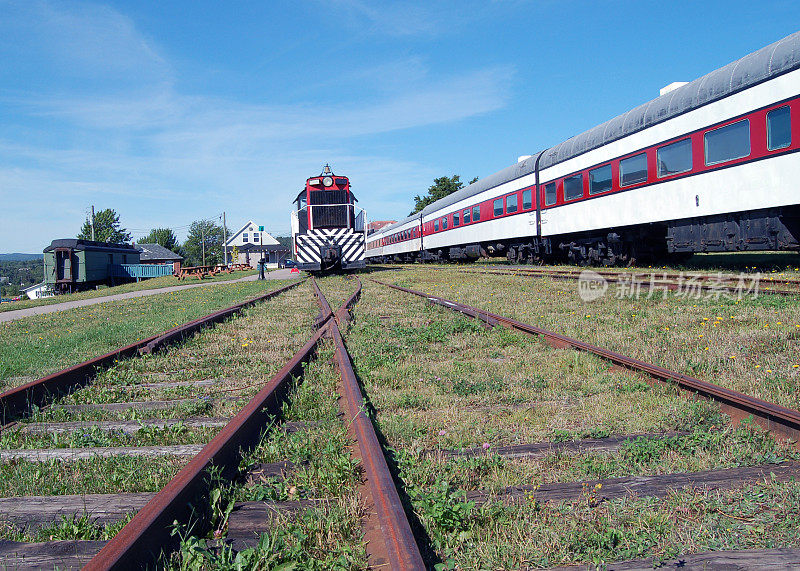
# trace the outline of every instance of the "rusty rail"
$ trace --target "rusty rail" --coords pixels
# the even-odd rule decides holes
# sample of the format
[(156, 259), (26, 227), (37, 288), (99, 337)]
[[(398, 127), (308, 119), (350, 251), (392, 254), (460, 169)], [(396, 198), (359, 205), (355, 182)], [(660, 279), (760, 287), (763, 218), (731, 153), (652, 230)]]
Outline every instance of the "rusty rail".
[(280, 413), (282, 404), (290, 391), (293, 378), (299, 378), (303, 372), (303, 365), (316, 354), (317, 346), (325, 331), (320, 328), (305, 345), (229, 423), (117, 534), (103, 548), (84, 568), (85, 571), (140, 569), (157, 559), (162, 552), (176, 546), (176, 538), (170, 535), (173, 521), (188, 523), (193, 515), (192, 503), (210, 492), (207, 474), (208, 467), (214, 466), (223, 468), (223, 477), (229, 477), (241, 461), (241, 451), (250, 449), (257, 444), (263, 431)]
[[(424, 563), (372, 422), (365, 412), (366, 405), (339, 327), (350, 320), (348, 309), (357, 301), (361, 293), (361, 282), (357, 277), (358, 287), (335, 314), (336, 319), (328, 321), (327, 329), (335, 345), (335, 355), (342, 382), (343, 406), (351, 429), (357, 441), (362, 463), (380, 528), (380, 537), (367, 543), (371, 567), (382, 567), (386, 565), (396, 570), (425, 569)], [(327, 303), (320, 292), (318, 298), (323, 311)]]
[[(635, 282), (642, 287), (653, 289), (664, 288), (674, 291), (683, 289), (689, 291), (695, 290), (722, 294), (727, 293), (741, 293), (741, 289), (730, 284), (733, 278), (724, 278), (722, 282), (728, 282), (728, 286), (723, 283), (712, 285), (690, 281), (701, 276), (685, 276), (690, 279), (686, 284), (669, 280), (681, 279), (677, 277), (668, 277), (664, 278), (662, 273), (662, 278)], [(463, 269), (457, 270), (466, 273), (477, 273), (489, 275), (512, 275), (522, 277), (550, 278), (569, 281), (574, 281), (582, 278), (582, 274), (568, 270), (551, 270), (547, 269), (535, 270), (524, 268), (505, 269), (497, 268), (489, 268), (485, 269)], [(605, 272), (592, 269), (587, 269), (610, 283), (632, 284), (631, 280), (641, 274), (627, 272)], [(788, 296), (800, 296), (800, 290), (765, 288), (758, 286), (758, 294), (764, 294)], [(781, 283), (795, 283), (790, 280)], [(712, 280), (706, 278), (706, 282)]]
[(737, 422), (751, 415), (758, 424), (782, 437), (796, 441), (800, 440), (800, 411), (795, 410), (685, 375), (602, 348), (594, 345), (509, 318), (439, 297), (388, 283), (372, 280), (378, 284), (411, 294), (426, 298), (430, 302), (491, 323), (495, 323), (533, 335), (540, 335), (556, 346), (567, 347), (591, 353), (627, 369), (644, 372), (656, 380), (675, 385), (684, 390), (699, 396), (717, 401), (722, 405), (722, 410)]
[(296, 286), (302, 282), (298, 281), (278, 289), (188, 322), (159, 334), (120, 348), (20, 386), (8, 390), (0, 394), (0, 426), (12, 420), (28, 414), (33, 406), (43, 406), (59, 396), (89, 383), (94, 379), (98, 370), (112, 364), (116, 360), (145, 353), (150, 353), (167, 344), (179, 340), (204, 327), (224, 320), (245, 308), (268, 299)]

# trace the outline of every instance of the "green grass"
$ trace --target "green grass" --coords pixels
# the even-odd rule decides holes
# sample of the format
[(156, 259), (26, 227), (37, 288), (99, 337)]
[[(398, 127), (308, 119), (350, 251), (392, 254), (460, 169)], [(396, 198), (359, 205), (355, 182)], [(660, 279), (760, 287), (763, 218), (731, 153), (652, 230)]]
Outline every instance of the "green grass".
[(50, 314), (35, 316), (0, 324), (0, 388), (20, 384), (134, 342), (240, 301), (279, 287), (273, 282), (242, 282), (210, 288), (200, 288), (174, 292), (157, 296), (112, 302)]
[(231, 274), (221, 274), (211, 277), (207, 277), (202, 280), (193, 279), (179, 280), (173, 276), (165, 276), (147, 279), (137, 282), (133, 282), (111, 287), (101, 286), (97, 289), (45, 298), (36, 300), (24, 299), (16, 302), (0, 304), (0, 312), (2, 312), (80, 300), (89, 299), (124, 293), (177, 286), (191, 285), (201, 283), (210, 283), (233, 280), (256, 274), (256, 270), (240, 272), (235, 272)]

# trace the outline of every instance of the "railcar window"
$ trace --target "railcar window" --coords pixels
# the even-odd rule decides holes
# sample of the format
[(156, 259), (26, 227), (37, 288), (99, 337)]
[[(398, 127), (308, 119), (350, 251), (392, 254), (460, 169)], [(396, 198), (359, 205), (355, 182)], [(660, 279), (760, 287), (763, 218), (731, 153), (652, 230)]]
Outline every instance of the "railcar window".
[(770, 111), (767, 115), (768, 149), (773, 150), (781, 149), (790, 146), (791, 142), (790, 111), (789, 105)]
[(472, 212), (472, 216), (473, 222), (476, 222), (480, 220), (480, 206), (478, 205), (473, 207)]
[(589, 171), (589, 194), (592, 195), (604, 192), (612, 189), (612, 169), (611, 165), (606, 165)]
[(434, 232), (439, 231), (439, 221), (438, 219), (434, 221)]
[(532, 208), (532, 193), (531, 189), (526, 189), (528, 190), (523, 191), (522, 198), (522, 206), (523, 210)]
[(518, 194), (513, 194), (506, 197), (506, 213), (512, 213), (517, 211), (518, 203)]
[(470, 216), (471, 212), (470, 209), (467, 209), (463, 211), (463, 216), (464, 224), (466, 224), (470, 223)]
[(564, 179), (564, 201), (574, 200), (583, 196), (583, 181), (582, 174), (578, 174)]
[(442, 230), (447, 229), (448, 225), (448, 219), (449, 218), (445, 217), (443, 218), (442, 219)]
[(690, 171), (692, 168), (692, 148), (691, 139), (685, 139), (662, 147), (657, 150), (657, 175), (659, 178), (679, 173)]
[(557, 201), (557, 189), (556, 184), (557, 183), (553, 182), (545, 185), (545, 206), (549, 206), (555, 204)]
[(499, 216), (503, 214), (503, 199), (502, 198), (494, 200), (493, 205), (493, 210), (494, 216)]
[(454, 227), (459, 226), (460, 222), (460, 215), (458, 212), (454, 212), (456, 213), (453, 213), (453, 225)]
[(708, 132), (704, 134), (705, 164), (710, 165), (721, 163), (750, 155), (750, 121), (746, 119)]
[(647, 157), (645, 152), (620, 161), (620, 186), (627, 186), (646, 181), (648, 176), (647, 169)]

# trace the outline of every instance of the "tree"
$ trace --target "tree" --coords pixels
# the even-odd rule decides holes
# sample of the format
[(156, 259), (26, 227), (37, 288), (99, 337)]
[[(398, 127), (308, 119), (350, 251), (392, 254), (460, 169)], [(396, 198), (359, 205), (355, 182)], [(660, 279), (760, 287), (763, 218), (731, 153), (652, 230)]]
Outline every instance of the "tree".
[(222, 226), (217, 224), (211, 220), (200, 220), (192, 223), (190, 227), (187, 239), (183, 245), (186, 259), (185, 264), (194, 266), (203, 264), (203, 243), (205, 246), (205, 265), (214, 265), (222, 262), (223, 258), (224, 230)]
[[(94, 225), (94, 238), (96, 241), (112, 243), (126, 243), (131, 240), (131, 235), (126, 229), (121, 227), (120, 222), (120, 216), (112, 209), (107, 209), (99, 211), (95, 214)], [(87, 217), (80, 232), (77, 237), (79, 239), (92, 240), (92, 225), (91, 220)]]
[[(450, 177), (445, 176), (434, 179), (434, 184), (428, 188), (428, 195), (421, 197), (418, 195), (414, 197), (415, 203), (415, 208), (409, 215), (413, 215), (419, 212), (430, 204), (455, 192), (464, 187), (464, 183), (460, 179), (460, 175), (454, 175)], [(479, 177), (475, 177), (468, 183), (471, 184), (477, 181)]]
[(173, 231), (168, 228), (156, 228), (151, 230), (148, 236), (140, 240), (140, 243), (152, 244), (155, 243), (176, 253), (180, 253), (180, 245)]

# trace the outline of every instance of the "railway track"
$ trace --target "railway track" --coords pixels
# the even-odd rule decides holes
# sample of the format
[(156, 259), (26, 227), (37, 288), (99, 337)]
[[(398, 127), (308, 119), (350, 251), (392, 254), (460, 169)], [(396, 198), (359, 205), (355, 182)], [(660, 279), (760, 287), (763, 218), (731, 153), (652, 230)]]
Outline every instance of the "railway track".
[[(445, 344), (465, 331), (493, 347), (513, 347), (521, 343), (499, 331), (544, 338), (551, 346), (568, 347), (610, 362), (612, 371), (631, 376), (634, 392), (620, 392), (628, 402), (644, 397), (634, 379), (642, 377), (713, 401), (736, 422), (750, 417), (781, 439), (797, 440), (800, 412), (770, 403), (462, 303), (372, 279), (364, 293), (359, 280), (323, 280), (328, 296), (342, 303), (334, 311), (319, 283), (310, 281), (318, 315), (309, 310), (308, 294), (282, 287), (270, 323), (286, 322), (287, 311), (304, 308), (284, 353), (293, 355), (269, 379), (187, 379), (172, 368), (187, 358), (197, 359), (191, 368), (203, 369), (202, 354), (215, 351), (220, 339), (264, 329), (252, 311), (230, 322), (231, 316), (254, 304), (214, 313), (213, 322), (224, 324), (171, 351), (160, 350), (212, 323), (201, 319), (0, 395), (7, 420), (0, 434), (72, 434), (78, 426), (94, 435), (111, 430), (121, 436), (179, 429), (168, 445), (92, 447), (94, 465), (107, 453), (110, 459), (124, 452), (145, 463), (149, 454), (173, 463), (175, 473), (149, 491), (0, 498), (0, 514), (12, 524), (48, 527), (61, 516), (75, 524), (110, 525), (106, 538), (59, 541), (0, 541), (1, 564), (35, 568), (138, 569), (147, 560), (160, 566), (179, 566), (180, 558), (192, 553), (263, 569), (282, 562), (277, 557), (281, 526), (297, 529), (293, 522), (311, 512), (313, 518), (337, 518), (337, 510), (349, 505), (351, 519), (362, 531), (352, 536), (355, 551), (342, 551), (345, 568), (422, 569), (443, 562), (446, 566), (468, 566), (484, 557), (493, 567), (548, 566), (525, 550), (538, 545), (544, 537), (528, 537), (524, 529), (550, 525), (556, 538), (560, 524), (574, 521), (575, 530), (594, 530), (598, 535), (574, 535), (572, 551), (581, 552), (580, 541), (623, 541), (617, 548), (601, 546), (580, 556), (585, 561), (608, 562), (590, 554), (603, 550), (635, 554), (624, 537), (603, 536), (606, 523), (615, 524), (614, 509), (658, 510), (681, 506), (681, 498), (692, 497), (696, 509), (703, 502), (710, 502), (728, 518), (725, 500), (754, 487), (757, 494), (768, 494), (771, 486), (790, 486), (800, 476), (800, 456), (772, 447), (773, 453), (733, 463), (729, 459), (703, 470), (653, 470), (646, 459), (632, 472), (531, 482), (530, 467), (655, 454), (652, 450), (683, 450), (687, 443), (700, 446), (696, 455), (718, 454), (726, 459), (720, 428), (703, 427), (622, 435), (591, 431), (568, 439), (535, 439), (507, 444), (448, 445), (449, 429), (427, 429), (413, 423), (410, 432), (400, 427), (408, 415), (455, 424), (466, 418), (484, 418), (458, 441), (484, 438), (484, 432), (512, 435), (507, 425), (546, 405), (530, 389), (524, 402), (445, 405), (441, 412), (422, 401), (434, 385), (445, 391), (437, 363), (459, 361), (460, 355)], [(659, 562), (667, 566), (730, 564), (745, 568), (800, 565), (800, 549), (723, 549), (672, 558), (674, 550), (663, 552)], [(461, 368), (455, 395), (514, 393), (510, 386), (484, 385), (479, 371)], [(110, 384), (102, 371), (121, 356), (147, 356), (129, 361), (144, 380), (130, 391), (124, 369), (111, 369), (125, 378)], [(60, 447), (61, 459), (28, 459), (0, 450), (0, 462), (37, 463), (50, 468), (80, 461), (80, 450)], [(296, 449), (293, 438), (345, 443), (321, 463)], [(142, 411), (134, 419), (105, 417), (96, 405), (114, 405), (116, 394), (147, 394), (158, 398), (124, 402), (118, 409)], [(341, 469), (343, 480), (316, 489), (305, 477)], [(447, 313), (422, 311), (415, 303), (447, 309), (470, 318), (481, 325), (474, 328)], [(653, 559), (629, 559), (609, 568), (652, 569)], [(403, 376), (424, 376), (399, 400), (395, 394)], [(523, 542), (503, 556), (505, 526)], [(263, 360), (267, 340), (256, 348), (248, 366)], [(737, 449), (747, 438), (725, 428), (724, 435), (740, 438), (727, 447)], [(513, 358), (505, 356), (476, 358), (490, 366)], [(733, 521), (749, 521), (749, 513), (732, 512)], [(187, 442), (180, 441), (188, 429), (200, 431)], [(180, 409), (202, 400), (202, 408)], [(670, 400), (670, 387), (658, 393)], [(190, 398), (199, 390), (207, 399)], [(254, 490), (268, 496), (251, 499)]]
[[(603, 280), (607, 283), (617, 284), (632, 293), (637, 289), (677, 291), (685, 295), (697, 295), (701, 293), (708, 295), (735, 295), (762, 294), (786, 296), (800, 296), (800, 280), (777, 278), (770, 275), (752, 274), (743, 274), (738, 276), (701, 274), (693, 273), (679, 274), (655, 270), (648, 272), (608, 271), (590, 268), (581, 271), (510, 266), (505, 267), (489, 267), (484, 269), (460, 268), (461, 272), (495, 275), (511, 275), (523, 277), (549, 278), (568, 281), (589, 280)], [(792, 288), (774, 288), (773, 284), (784, 284)]]

